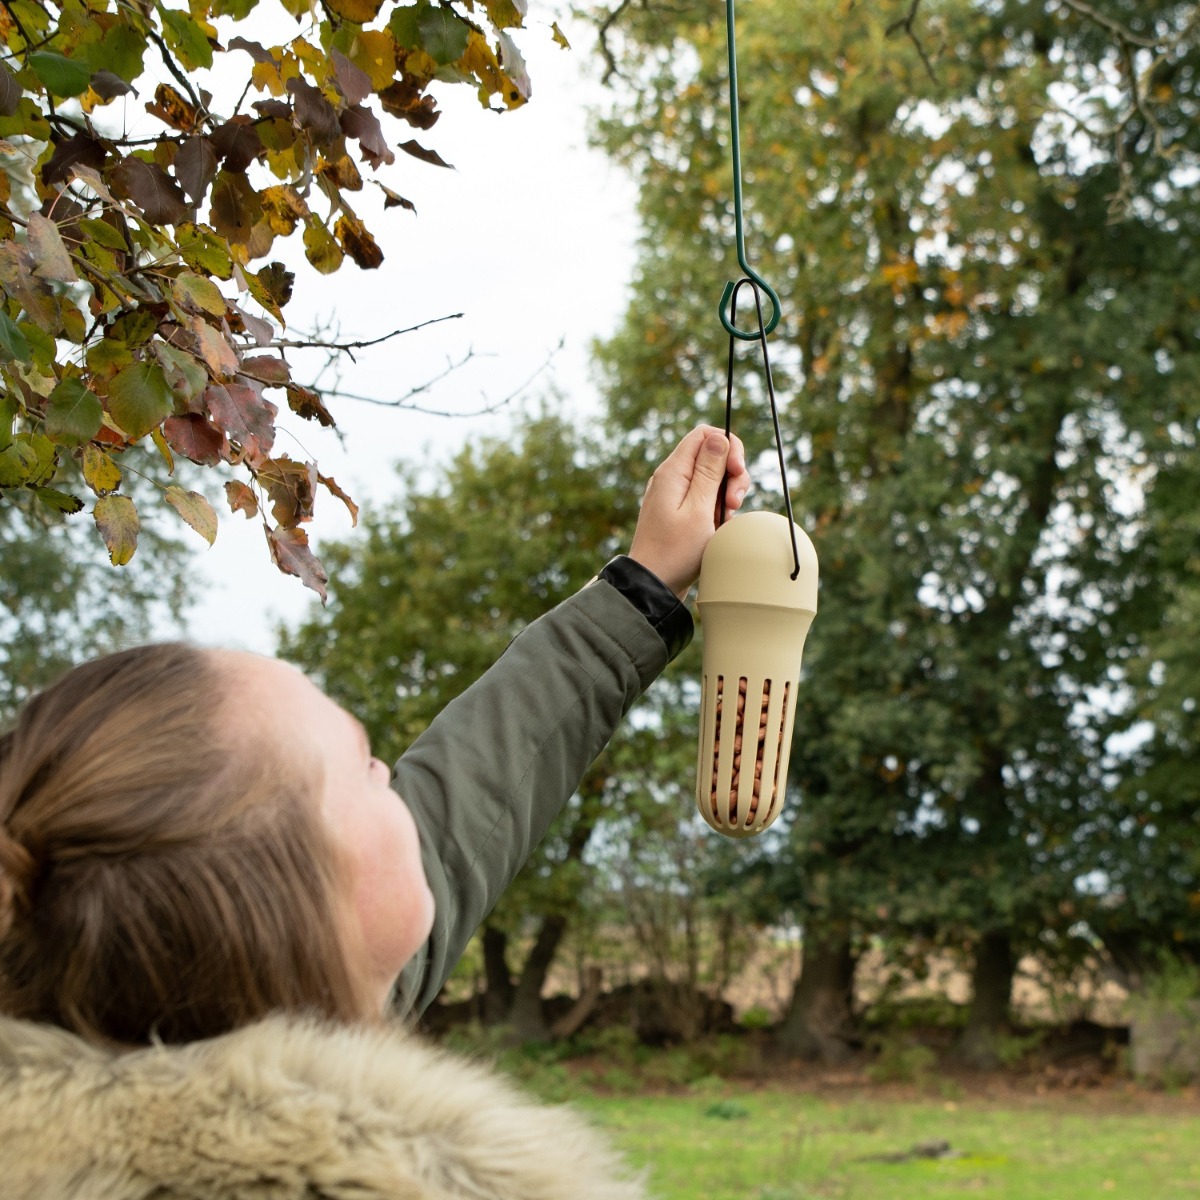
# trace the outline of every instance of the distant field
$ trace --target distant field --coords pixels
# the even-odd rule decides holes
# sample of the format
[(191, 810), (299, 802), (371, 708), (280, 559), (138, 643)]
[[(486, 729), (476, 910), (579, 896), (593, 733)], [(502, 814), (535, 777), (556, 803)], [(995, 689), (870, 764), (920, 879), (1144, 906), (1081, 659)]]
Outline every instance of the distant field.
[[(1080, 1200), (1120, 1196), (1132, 1200), (1200, 1200), (1200, 1105), (1192, 1098), (1145, 1096), (1147, 1112), (1126, 1112), (1128, 1096), (1092, 1093), (1062, 1097), (1012, 1097), (998, 1103), (984, 1099), (918, 1100), (823, 1096), (722, 1084), (691, 1095), (627, 1095), (576, 1099), (611, 1134), (635, 1163), (648, 1169), (655, 1200), (935, 1200), (942, 1197), (982, 1197), (988, 1200)], [(920, 1143), (949, 1142), (948, 1157), (881, 1161), (882, 1157), (903, 1155)]]

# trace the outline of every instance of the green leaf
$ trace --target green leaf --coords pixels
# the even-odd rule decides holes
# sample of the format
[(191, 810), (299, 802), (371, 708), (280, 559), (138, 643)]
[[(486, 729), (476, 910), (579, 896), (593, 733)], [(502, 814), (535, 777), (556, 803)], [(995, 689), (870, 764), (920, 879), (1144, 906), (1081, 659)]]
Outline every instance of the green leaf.
[(90, 441), (101, 429), (103, 409), (100, 399), (78, 379), (61, 380), (51, 393), (46, 411), (46, 433), (53, 441), (66, 446), (75, 446)]
[(37, 467), (38, 455), (26, 440), (17, 440), (0, 454), (0, 487), (14, 487), (23, 485), (29, 481)]
[(57, 344), (53, 336), (32, 320), (22, 320), (19, 324), (19, 328), (31, 350), (33, 363), (46, 374), (51, 374), (57, 354)]
[(116, 566), (124, 565), (130, 561), (136, 549), (140, 523), (133, 501), (127, 497), (119, 495), (109, 495), (98, 500), (93, 511), (95, 522), (109, 552), (111, 562)]
[(131, 85), (143, 72), (143, 64), (148, 45), (145, 36), (129, 21), (117, 21), (99, 41), (86, 47), (87, 63), (91, 71), (108, 70)]
[(162, 18), (165, 42), (189, 72), (198, 68), (209, 69), (213, 63), (212, 47), (204, 30), (187, 12), (166, 8), (159, 4), (158, 10)]
[(466, 52), (470, 31), (469, 27), (453, 13), (441, 8), (431, 8), (418, 18), (418, 27), (423, 48), (438, 64), (447, 64), (457, 61)]
[(9, 391), (0, 395), (0, 450), (6, 449), (13, 444), (13, 426), (20, 409), (16, 398)]
[(429, 11), (429, 6), (426, 2), (414, 5), (397, 7), (392, 13), (388, 23), (388, 28), (399, 47), (405, 49), (416, 49), (422, 46), (422, 36), (419, 24), (421, 16)]
[(191, 273), (185, 273), (178, 276), (172, 283), (172, 292), (176, 301), (188, 310), (205, 312), (212, 316), (224, 317), (226, 313), (226, 301), (218, 288), (210, 279)]
[(172, 484), (166, 488), (165, 499), (176, 510), (186, 523), (194, 529), (211, 545), (215, 542), (218, 526), (216, 514), (205, 497), (194, 491), (187, 491)]
[(137, 362), (120, 371), (109, 383), (108, 410), (113, 419), (130, 438), (138, 440), (160, 425), (164, 419), (172, 413), (174, 407), (172, 394), (162, 367), (155, 363)]
[(0, 307), (0, 359), (7, 361), (18, 361), (27, 363), (31, 361), (32, 355), (29, 343), (21, 329), (4, 310)]
[(197, 271), (201, 271), (223, 280), (231, 279), (233, 272), (233, 265), (227, 244), (206, 226), (189, 223), (177, 226), (177, 245), (181, 256), (188, 265)]
[(76, 496), (59, 490), (47, 487), (38, 487), (33, 490), (40, 501), (56, 511), (68, 515), (77, 513), (83, 509), (83, 502)]
[(86, 91), (90, 83), (91, 71), (86, 64), (74, 61), (60, 54), (48, 51), (36, 51), (29, 56), (28, 62), (35, 74), (51, 95), (66, 98), (77, 96)]
[(80, 230), (90, 241), (95, 242), (110, 249), (128, 252), (128, 246), (124, 237), (119, 230), (104, 220), (93, 218), (81, 218), (78, 223)]
[(200, 396), (208, 385), (209, 379), (208, 371), (195, 356), (168, 343), (155, 341), (153, 350), (164, 371), (168, 387), (184, 408), (190, 408), (192, 402)]

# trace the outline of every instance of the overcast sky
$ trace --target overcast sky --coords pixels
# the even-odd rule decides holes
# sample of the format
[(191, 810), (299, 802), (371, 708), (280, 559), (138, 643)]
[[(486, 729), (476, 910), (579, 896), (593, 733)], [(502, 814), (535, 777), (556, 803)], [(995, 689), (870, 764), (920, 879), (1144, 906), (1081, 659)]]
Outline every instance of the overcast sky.
[[(530, 27), (516, 35), (534, 81), (532, 102), (500, 117), (484, 111), (468, 86), (432, 85), (445, 115), (424, 134), (385, 117), (385, 131), (393, 143), (415, 136), (455, 166), (450, 172), (401, 154), (375, 177), (416, 203), (417, 216), (396, 208), (383, 212), (373, 186), (351, 198), (385, 253), (381, 269), (364, 273), (347, 260), (337, 275), (319, 277), (292, 246), (278, 241), (274, 253), (296, 269), (295, 297), (285, 311), (290, 333), (335, 321), (342, 341), (366, 339), (458, 311), (465, 316), (358, 354), (358, 364), (343, 361), (342, 387), (381, 398), (399, 395), (472, 352), (477, 356), (419, 401), (434, 408), (468, 414), (509, 395), (538, 370), (561, 341), (564, 347), (526, 395), (557, 385), (581, 415), (595, 412), (598, 404), (587, 358), (591, 340), (612, 330), (623, 311), (637, 233), (634, 190), (626, 175), (586, 145), (586, 108), (600, 97), (587, 26), (564, 15), (565, 5), (534, 3)], [(394, 495), (395, 463), (443, 461), (470, 435), (504, 430), (509, 414), (455, 420), (340, 400), (331, 403), (346, 445), (316, 426), (290, 419), (275, 448), (296, 458), (313, 458), (366, 508)], [(214, 548), (197, 550), (206, 595), (189, 621), (189, 635), (197, 641), (271, 652), (275, 624), (304, 615), (313, 594), (272, 566), (260, 525), (220, 510), (220, 530)], [(318, 548), (322, 537), (343, 538), (351, 531), (348, 516), (338, 500), (322, 493), (309, 532)], [(573, 45), (568, 53), (552, 42), (549, 22), (556, 18)], [(281, 39), (278, 27), (262, 36)]]

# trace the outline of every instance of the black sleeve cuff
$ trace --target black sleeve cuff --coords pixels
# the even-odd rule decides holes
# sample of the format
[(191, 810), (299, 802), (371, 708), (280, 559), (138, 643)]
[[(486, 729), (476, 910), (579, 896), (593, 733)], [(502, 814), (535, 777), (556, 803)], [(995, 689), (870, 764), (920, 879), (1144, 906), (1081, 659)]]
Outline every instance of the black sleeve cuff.
[(693, 636), (694, 626), (690, 611), (655, 574), (628, 556), (622, 555), (613, 559), (599, 572), (599, 576), (616, 589), (642, 613), (662, 639), (667, 648), (669, 659), (674, 659), (687, 647)]

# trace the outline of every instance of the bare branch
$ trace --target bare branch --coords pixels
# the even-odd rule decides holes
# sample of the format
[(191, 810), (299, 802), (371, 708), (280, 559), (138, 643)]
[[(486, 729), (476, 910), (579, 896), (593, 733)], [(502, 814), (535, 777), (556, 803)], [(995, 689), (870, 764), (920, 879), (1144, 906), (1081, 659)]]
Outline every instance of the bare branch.
[(1115, 34), (1122, 43), (1148, 49), (1155, 49), (1159, 43), (1151, 39), (1143, 39), (1115, 19), (1100, 12), (1084, 0), (1059, 0), (1063, 5)]
[(621, 0), (617, 7), (610, 12), (597, 28), (597, 46), (606, 64), (604, 73), (601, 81), (603, 85), (607, 85), (614, 75), (620, 77), (621, 73), (618, 67), (615, 56), (609, 44), (608, 36), (612, 27), (630, 5), (631, 0)]
[(465, 314), (461, 312), (427, 320), (413, 326), (395, 330), (373, 339), (345, 342), (322, 340), (317, 336), (293, 340), (276, 340), (271, 343), (272, 347), (298, 349), (327, 349), (346, 353), (355, 362), (353, 350), (369, 348), (386, 342), (398, 336), (415, 332), (427, 327), (448, 321), (462, 318)]

